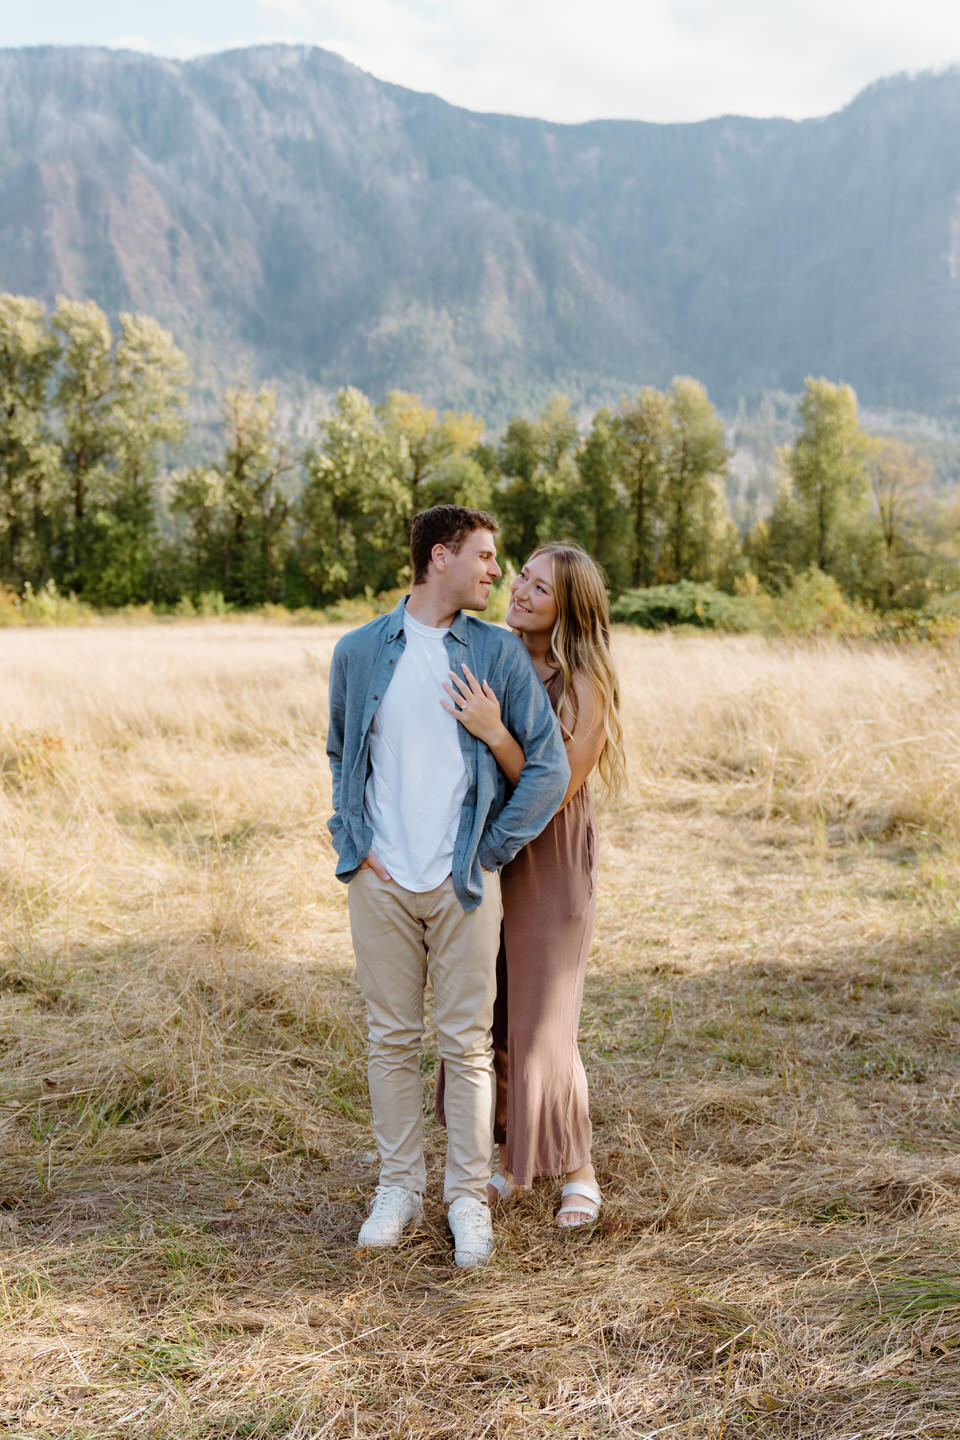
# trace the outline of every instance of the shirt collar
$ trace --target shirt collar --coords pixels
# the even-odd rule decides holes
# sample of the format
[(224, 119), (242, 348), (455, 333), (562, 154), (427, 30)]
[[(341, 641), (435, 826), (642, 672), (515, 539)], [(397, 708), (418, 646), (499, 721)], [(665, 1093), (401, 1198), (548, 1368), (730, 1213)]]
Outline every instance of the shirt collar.
[(388, 628), (388, 640), (395, 641), (403, 634), (404, 626), (404, 611), (408, 596), (404, 594), (390, 615), (390, 622)]
[[(388, 629), (388, 639), (392, 642), (396, 641), (403, 633), (404, 627), (404, 611), (409, 595), (404, 595), (390, 614), (390, 621)], [(456, 615), (449, 629), (452, 636), (462, 644), (467, 644), (467, 616), (461, 609)]]
[(450, 632), (461, 644), (467, 644), (467, 617), (464, 611), (460, 610), (457, 613), (450, 627)]

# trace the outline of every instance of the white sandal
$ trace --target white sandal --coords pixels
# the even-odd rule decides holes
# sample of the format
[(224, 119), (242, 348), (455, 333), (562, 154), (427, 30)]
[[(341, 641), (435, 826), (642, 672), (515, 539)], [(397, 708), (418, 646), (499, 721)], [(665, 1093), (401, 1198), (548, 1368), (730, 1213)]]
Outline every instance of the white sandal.
[[(603, 1198), (598, 1188), (591, 1182), (584, 1180), (574, 1180), (563, 1185), (561, 1192), (561, 1203), (556, 1218), (556, 1226), (562, 1229), (575, 1228), (591, 1224), (598, 1220)], [(575, 1196), (578, 1197), (578, 1203), (567, 1204), (563, 1202)], [(576, 1215), (584, 1218), (565, 1220), (561, 1218), (566, 1215)]]

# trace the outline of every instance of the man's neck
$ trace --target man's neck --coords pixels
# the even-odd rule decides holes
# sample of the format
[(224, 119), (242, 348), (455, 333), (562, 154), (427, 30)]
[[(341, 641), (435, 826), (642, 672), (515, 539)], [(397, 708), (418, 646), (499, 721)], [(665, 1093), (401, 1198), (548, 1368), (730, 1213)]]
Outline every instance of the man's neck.
[(449, 628), (459, 612), (459, 607), (451, 609), (449, 600), (428, 583), (413, 587), (406, 605), (406, 612), (419, 623), (432, 628)]

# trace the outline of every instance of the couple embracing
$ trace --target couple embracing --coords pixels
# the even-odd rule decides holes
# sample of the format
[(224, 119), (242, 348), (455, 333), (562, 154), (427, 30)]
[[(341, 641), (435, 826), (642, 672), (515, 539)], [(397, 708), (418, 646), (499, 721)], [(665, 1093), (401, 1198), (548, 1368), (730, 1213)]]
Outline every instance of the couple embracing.
[[(490, 1210), (539, 1177), (563, 1177), (557, 1225), (570, 1228), (595, 1221), (603, 1204), (592, 1166), (587, 1084), (576, 1038), (595, 906), (596, 830), (586, 777), (595, 769), (615, 788), (624, 774), (617, 683), (610, 656), (606, 593), (596, 565), (577, 547), (550, 544), (533, 553), (512, 585), (507, 632), (464, 613), (484, 610), (501, 571), (496, 558), (497, 522), (483, 512), (443, 504), (415, 516), (411, 532), (412, 590), (394, 611), (341, 638), (331, 664), (328, 751), (332, 768), (334, 813), (329, 824), (348, 898), (359, 985), (368, 1010), (368, 1076), (380, 1175), (373, 1205), (357, 1239), (361, 1247), (393, 1246), (421, 1216), (425, 1182), (421, 1056), (425, 981), (432, 980), (440, 1068), (436, 1111), (448, 1128), (444, 1192), (457, 1266), (483, 1265), (494, 1249)], [(499, 1145), (499, 1167), (489, 1173), (494, 1138)]]

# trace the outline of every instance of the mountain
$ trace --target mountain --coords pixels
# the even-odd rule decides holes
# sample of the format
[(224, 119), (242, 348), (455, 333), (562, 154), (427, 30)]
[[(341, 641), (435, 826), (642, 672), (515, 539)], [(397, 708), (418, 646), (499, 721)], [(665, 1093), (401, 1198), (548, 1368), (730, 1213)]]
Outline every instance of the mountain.
[(417, 390), (436, 402), (471, 401), (498, 409), (558, 385), (588, 399), (691, 373), (723, 404), (762, 390), (799, 390), (807, 373), (851, 382), (870, 405), (947, 412), (960, 394), (960, 74), (956, 71), (880, 81), (838, 114), (803, 122), (729, 117), (683, 126), (603, 121), (571, 126), (471, 112), (375, 79), (319, 48), (269, 46), (179, 62), (123, 52), (75, 48), (0, 49), (0, 288), (52, 300), (58, 294), (94, 297), (107, 311), (143, 310), (169, 323), (188, 352), (228, 368), (244, 358), (257, 374), (302, 375), (325, 387), (354, 382), (376, 397), (391, 387)]

